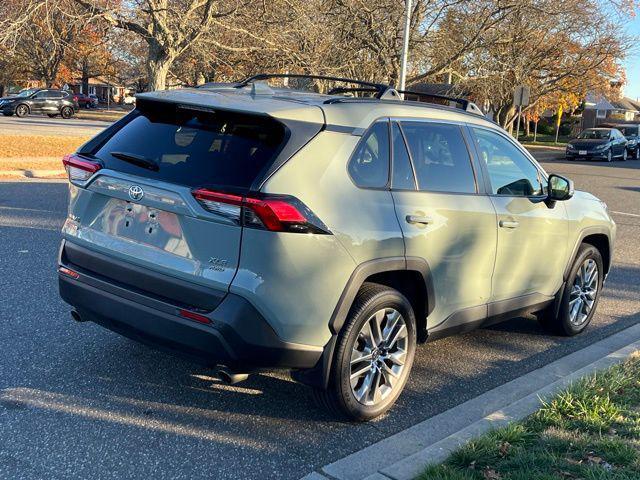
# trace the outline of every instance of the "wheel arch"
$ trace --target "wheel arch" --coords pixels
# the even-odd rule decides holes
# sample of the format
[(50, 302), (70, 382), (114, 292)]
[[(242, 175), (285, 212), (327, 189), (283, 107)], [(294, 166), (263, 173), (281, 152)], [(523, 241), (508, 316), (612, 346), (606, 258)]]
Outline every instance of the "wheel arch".
[(364, 262), (356, 267), (350, 277), (341, 295), (329, 321), (329, 326), (332, 336), (325, 347), (321, 360), (312, 370), (294, 372), (294, 378), (303, 383), (319, 388), (327, 388), (333, 361), (333, 357), (337, 338), (345, 322), (355, 298), (364, 282), (372, 282), (394, 288), (407, 297), (413, 308), (416, 316), (418, 341), (426, 341), (426, 318), (433, 310), (435, 306), (435, 295), (431, 272), (428, 263), (421, 257), (388, 257)]
[(358, 265), (350, 277), (328, 323), (332, 334), (338, 334), (343, 326), (355, 298), (362, 285), (366, 282), (373, 282), (393, 288), (404, 294), (413, 306), (419, 333), (422, 326), (426, 329), (426, 317), (432, 312), (435, 305), (435, 295), (431, 273), (428, 263), (424, 259), (417, 257), (391, 257), (369, 261)]
[(605, 276), (609, 272), (612, 261), (612, 242), (608, 231), (603, 228), (595, 227), (593, 228), (589, 228), (582, 231), (573, 249), (566, 266), (563, 276), (563, 280), (566, 281), (580, 246), (584, 243), (592, 245), (599, 251), (603, 259), (603, 264), (605, 271)]

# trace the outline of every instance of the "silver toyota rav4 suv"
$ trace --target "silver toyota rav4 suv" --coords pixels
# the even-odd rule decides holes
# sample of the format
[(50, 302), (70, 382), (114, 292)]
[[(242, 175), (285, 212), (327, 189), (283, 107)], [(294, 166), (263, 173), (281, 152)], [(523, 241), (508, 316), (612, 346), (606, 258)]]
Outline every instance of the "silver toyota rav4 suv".
[(591, 321), (612, 260), (615, 226), (605, 204), (589, 193), (574, 191), (571, 181), (548, 173), (500, 127), (482, 116), (476, 106), (464, 100), (403, 93), (379, 84), (350, 81), (356, 87), (337, 87), (324, 94), (273, 85), (273, 75), (260, 75), (236, 84), (218, 84), (138, 95), (136, 109), (64, 159), (70, 182), (70, 204), (59, 255), (60, 296), (72, 306), (75, 320), (89, 320), (128, 337), (192, 359), (217, 369), (224, 380), (234, 383), (253, 371), (277, 367), (290, 369), (294, 379), (311, 386), (321, 404), (351, 419), (368, 420), (388, 410), (403, 390), (419, 343), (528, 313), (536, 313), (543, 324), (556, 333), (574, 336)]

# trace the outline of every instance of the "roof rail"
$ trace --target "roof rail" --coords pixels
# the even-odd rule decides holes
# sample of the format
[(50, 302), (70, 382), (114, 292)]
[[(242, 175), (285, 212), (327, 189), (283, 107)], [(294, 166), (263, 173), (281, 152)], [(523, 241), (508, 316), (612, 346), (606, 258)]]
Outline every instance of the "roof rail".
[[(420, 102), (458, 108), (484, 117), (484, 114), (476, 104), (464, 98), (407, 90), (397, 90), (390, 85), (347, 78), (330, 76), (301, 74), (260, 73), (249, 77), (239, 82), (225, 83), (209, 83), (199, 86), (206, 88), (233, 88), (237, 89), (252, 86), (252, 94), (269, 94), (273, 93), (268, 86), (263, 87), (255, 85), (257, 82), (274, 78), (301, 78), (334, 81), (354, 84), (358, 87), (335, 87), (328, 91), (328, 95), (337, 95), (345, 93), (366, 92), (374, 93), (373, 98), (381, 100), (402, 100), (401, 94), (405, 96), (405, 100), (414, 100)], [(324, 103), (334, 103), (341, 99), (330, 99)], [(416, 97), (415, 99), (406, 97)]]
[(246, 79), (236, 83), (233, 87), (238, 88), (242, 88), (261, 80), (267, 80), (273, 78), (304, 78), (322, 80), (336, 81), (360, 85), (366, 88), (343, 89), (335, 88), (331, 90), (335, 93), (345, 93), (351, 91), (368, 91), (375, 92), (375, 97), (380, 98), (390, 87), (385, 84), (376, 83), (340, 77), (300, 74), (268, 74), (264, 73), (254, 75)]
[(472, 113), (484, 116), (484, 114), (480, 108), (474, 103), (466, 99), (462, 98), (430, 93), (407, 90), (398, 90), (398, 93), (402, 94), (405, 96), (405, 100), (414, 100), (410, 98), (406, 98), (408, 96), (413, 96), (417, 97), (416, 101), (421, 102), (438, 104), (439, 105), (452, 106), (451, 103), (454, 103), (456, 107)]

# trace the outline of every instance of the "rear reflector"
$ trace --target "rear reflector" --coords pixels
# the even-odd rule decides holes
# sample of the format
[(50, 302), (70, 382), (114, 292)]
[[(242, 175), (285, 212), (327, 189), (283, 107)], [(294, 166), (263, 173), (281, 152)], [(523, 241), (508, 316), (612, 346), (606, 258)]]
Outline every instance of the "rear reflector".
[(210, 212), (224, 216), (233, 220), (244, 226), (272, 231), (285, 232), (331, 234), (327, 228), (301, 201), (294, 197), (283, 195), (267, 195), (243, 196), (204, 189), (199, 189), (192, 192), (193, 196), (197, 199), (204, 209)]
[(80, 157), (74, 154), (68, 154), (63, 159), (63, 164), (68, 174), (69, 179), (72, 183), (79, 182), (85, 182), (96, 172), (102, 168), (100, 164)]
[(189, 310), (181, 309), (179, 311), (180, 316), (201, 323), (206, 324), (210, 324), (212, 320), (204, 315)]
[(61, 266), (58, 268), (58, 272), (65, 275), (75, 279), (77, 279), (81, 276), (76, 272), (68, 268)]

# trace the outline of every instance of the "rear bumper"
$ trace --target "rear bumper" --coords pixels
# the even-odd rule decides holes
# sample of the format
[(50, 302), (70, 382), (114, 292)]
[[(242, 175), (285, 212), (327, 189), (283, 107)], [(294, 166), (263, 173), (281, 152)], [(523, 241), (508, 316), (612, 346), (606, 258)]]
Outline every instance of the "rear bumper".
[(208, 366), (222, 365), (243, 371), (274, 367), (301, 369), (310, 369), (317, 365), (323, 354), (323, 348), (286, 342), (279, 338), (269, 324), (249, 302), (238, 295), (227, 294), (219, 305), (205, 316), (211, 319), (211, 324), (203, 324), (179, 316), (180, 306), (132, 290), (71, 265), (65, 265), (62, 243), (60, 264), (79, 272), (78, 279), (59, 273), (59, 288), (62, 299), (75, 308), (83, 320), (89, 320), (129, 338), (178, 355)]

